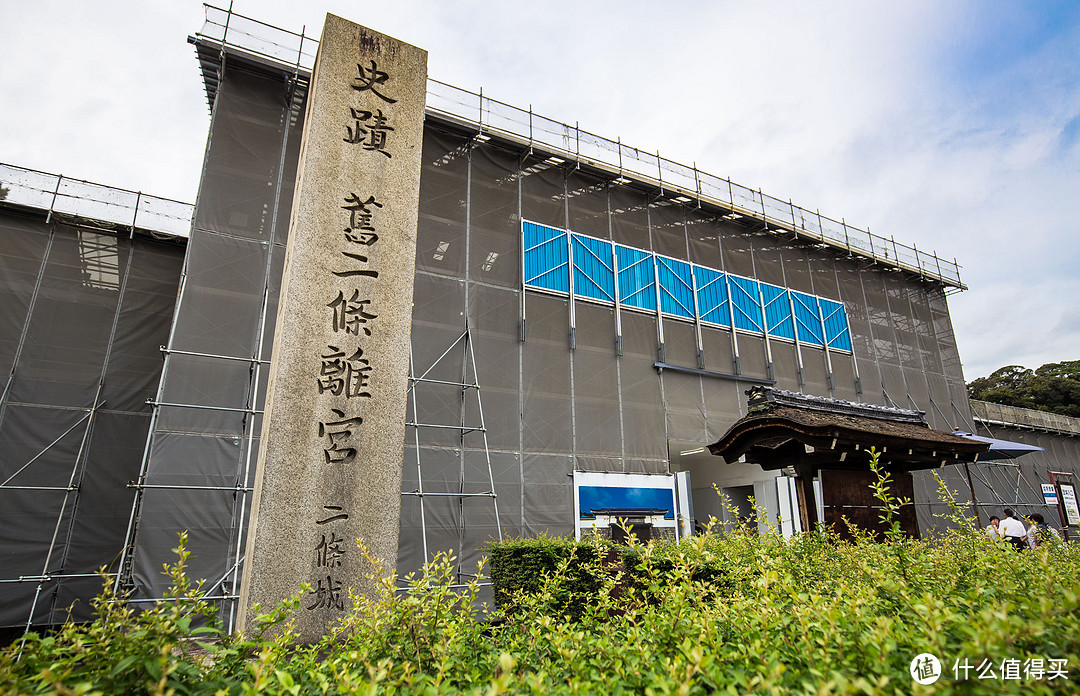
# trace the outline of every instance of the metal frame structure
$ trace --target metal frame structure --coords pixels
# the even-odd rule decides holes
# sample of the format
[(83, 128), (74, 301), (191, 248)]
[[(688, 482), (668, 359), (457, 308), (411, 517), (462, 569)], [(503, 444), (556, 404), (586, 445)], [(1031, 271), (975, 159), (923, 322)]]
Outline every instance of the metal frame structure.
[[(577, 126), (562, 124), (474, 93), (429, 79), (427, 112), (438, 123), (460, 126), (474, 134), (469, 148), (495, 137), (521, 150), (517, 182), (517, 219), (522, 219), (521, 180), (530, 169), (558, 167), (568, 170), (586, 165), (590, 171), (610, 176), (610, 184), (640, 186), (671, 197), (683, 205), (707, 208), (728, 220), (744, 220), (777, 236), (830, 248), (864, 265), (881, 264), (955, 290), (963, 289), (957, 264), (833, 220), (700, 171), (580, 130)], [(254, 347), (250, 355), (231, 355), (176, 348), (177, 315), (173, 317), (157, 394), (151, 401), (150, 434), (144, 447), (141, 472), (132, 486), (136, 492), (127, 527), (127, 541), (115, 583), (119, 590), (131, 579), (133, 545), (139, 527), (144, 493), (156, 489), (177, 489), (236, 494), (224, 573), (207, 586), (210, 600), (221, 601), (228, 610), (226, 624), (232, 628), (247, 517), (259, 417), (260, 386), (267, 349), (265, 329), (270, 309), (273, 254), (268, 252), (263, 270), (263, 291), (258, 306), (258, 328)], [(416, 366), (410, 358), (409, 390), (412, 412), (406, 423), (415, 451), (416, 488), (401, 495), (419, 500), (425, 558), (430, 558), (425, 499), (448, 498), (455, 500), (459, 517), (458, 543), (465, 543), (467, 505), (491, 502), (500, 539), (505, 521), (501, 518), (485, 422), (469, 317), (469, 269), (472, 202), (465, 200), (465, 274), (464, 329), (429, 366)], [(148, 225), (174, 236), (189, 237), (193, 207), (124, 190), (98, 201), (98, 189), (117, 191), (85, 182), (0, 165), (0, 180), (15, 184), (4, 204), (23, 205), (55, 214), (99, 221), (89, 226), (108, 230), (143, 229)], [(203, 409), (242, 415), (243, 439), (237, 458), (234, 485), (175, 485), (149, 482), (148, 471), (152, 436), (163, 408)], [(207, 24), (193, 42), (197, 44), (211, 103), (223, 78), (224, 65), (234, 53), (283, 71), (291, 80), (291, 117), (296, 117), (313, 54), (313, 40), (301, 33), (286, 32), (225, 10), (207, 7)], [(575, 238), (595, 239), (586, 235), (568, 234), (565, 239), (569, 280), (570, 348), (575, 349), (575, 299), (614, 305), (616, 355), (622, 355), (621, 309), (640, 310), (656, 317), (661, 392), (665, 389), (663, 369), (731, 380), (734, 376), (704, 370), (702, 340), (703, 308), (698, 306), (701, 280), (693, 270), (704, 267), (675, 259), (691, 268), (688, 288), (694, 307), (683, 305), (693, 316), (698, 355), (698, 368), (663, 363), (665, 320), (692, 321), (663, 311), (662, 289), (657, 277), (658, 252), (635, 250), (650, 258), (652, 284), (641, 289), (654, 295), (652, 308), (633, 308), (620, 285), (621, 270), (616, 255), (618, 250), (632, 248), (611, 242), (611, 259), (594, 257), (612, 271), (611, 302), (589, 296), (585, 287), (575, 288), (575, 273), (587, 274), (578, 262)], [(239, 408), (166, 400), (166, 379), (177, 356), (246, 364), (249, 370), (244, 404)], [(748, 287), (731, 284), (714, 310), (726, 313), (730, 329), (732, 358), (735, 374), (740, 375), (738, 334), (746, 333), (736, 325), (741, 309), (734, 296), (740, 291), (759, 313), (767, 369), (772, 378), (772, 349), (762, 280), (751, 280), (722, 269), (716, 278), (742, 279)], [(456, 432), (460, 470), (454, 491), (425, 488), (424, 431)], [(72, 427), (43, 450), (41, 454), (86, 422), (87, 428), (66, 487), (51, 487), (47, 490), (64, 491), (64, 500), (42, 574), (0, 582), (37, 582), (39, 592), (46, 581), (61, 576), (49, 572), (50, 559), (61, 553), (63, 511), (69, 502), (78, 499), (83, 453), (98, 403)], [(453, 424), (421, 420), (417, 402), (424, 400), (427, 387), (457, 389), (459, 418)], [(803, 379), (798, 321), (814, 319), (810, 314), (798, 315), (792, 288), (785, 299), (793, 336), (785, 341), (794, 345), (799, 367), (799, 380)], [(831, 357), (851, 358), (857, 392), (862, 393), (855, 353), (829, 344), (827, 329), (823, 329), (827, 375), (832, 389)], [(453, 379), (435, 379), (431, 374), (440, 361), (461, 355), (461, 374)], [(466, 475), (466, 458), (483, 454), (488, 481), (469, 481)], [(521, 341), (525, 340), (524, 238), (518, 240), (522, 268), (520, 292)], [(522, 473), (525, 466), (523, 443), (512, 453), (502, 451), (496, 441), (495, 454), (513, 454)], [(568, 382), (571, 391), (570, 410), (576, 408), (574, 362), (570, 360)], [(186, 263), (179, 286), (178, 307), (187, 295), (188, 269)], [(279, 166), (273, 220), (278, 224), (277, 206), (280, 202), (283, 168)], [(577, 419), (572, 415), (569, 424), (572, 451), (577, 452)], [(942, 421), (967, 420), (961, 412), (948, 416), (930, 399)], [(624, 439), (630, 435), (619, 402), (618, 434)], [(470, 576), (460, 560), (456, 570), (458, 583)], [(291, 135), (286, 127), (281, 142), (282, 163)], [(1018, 468), (1015, 498), (1019, 501), (1021, 481), (1028, 483)], [(256, 240), (252, 243), (280, 246), (271, 230), (270, 240)], [(825, 308), (818, 305), (816, 321), (826, 324)], [(872, 344), (878, 322), (867, 319)], [(865, 299), (870, 285), (852, 285)], [(524, 350), (519, 344), (518, 367), (520, 382)], [(615, 374), (621, 390), (622, 372), (617, 362)], [(525, 486), (521, 485), (521, 510), (525, 508)], [(767, 381), (742, 376), (739, 380), (751, 383)], [(11, 475), (0, 487), (14, 488)], [(980, 470), (974, 474), (993, 491)], [(478, 422), (472, 421), (473, 393)], [(888, 387), (900, 399), (902, 387)], [(882, 394), (892, 403), (882, 378)], [(515, 506), (512, 497), (504, 497), (504, 505)], [(20, 468), (16, 475), (34, 463), (35, 457)], [(146, 597), (135, 601), (158, 601), (162, 597)], [(523, 388), (518, 395), (523, 410), (525, 395)], [(1059, 432), (1080, 434), (1080, 427)], [(202, 229), (198, 231), (229, 236), (225, 233)], [(529, 157), (539, 162), (527, 169)], [(888, 311), (880, 324), (889, 323)], [(608, 220), (610, 233), (611, 213), (609, 200)], [(784, 349), (780, 339), (774, 349)], [(746, 290), (752, 282), (753, 296)], [(565, 225), (570, 225), (568, 207)], [(911, 393), (903, 394), (914, 403)], [(482, 448), (475, 440), (482, 437)]]
[[(404, 425), (412, 434), (417, 482), (417, 489), (402, 492), (402, 496), (418, 498), (420, 509), (423, 553), (426, 560), (432, 559), (428, 539), (424, 497), (440, 497), (456, 499), (458, 508), (458, 549), (464, 549), (466, 533), (466, 501), (472, 498), (487, 498), (492, 502), (499, 541), (503, 538), (485, 421), (470, 328), (466, 325), (465, 331), (437, 358), (419, 374), (410, 354), (410, 372), (408, 386), (411, 412)], [(421, 433), (427, 429), (442, 429), (457, 432), (459, 464), (458, 488), (456, 492), (424, 490), (424, 470), (421, 453), (423, 448)], [(418, 402), (423, 396), (423, 386), (436, 384), (453, 387), (458, 390), (460, 397), (458, 422), (453, 424), (426, 422), (420, 420)], [(483, 451), (488, 477), (486, 490), (468, 490), (470, 483), (466, 476), (467, 436), (477, 432), (483, 440)], [(460, 381), (441, 380), (428, 377), (458, 346), (462, 349), (462, 367)], [(476, 577), (476, 574), (465, 572), (459, 555), (456, 566), (457, 585), (464, 585), (464, 577)], [(478, 423), (469, 421), (468, 398), (470, 394), (475, 394)], [(480, 585), (490, 585), (488, 581)]]
[[(224, 574), (204, 588), (208, 600), (224, 602), (226, 625), (231, 632), (237, 619), (236, 609), (250, 496), (254, 489), (250, 483), (253, 473), (257, 416), (261, 415), (259, 390), (264, 366), (270, 362), (261, 358), (267, 350), (265, 331), (271, 290), (276, 285), (273, 269), (276, 229), (279, 219), (283, 170), (291, 124), (299, 117), (308, 82), (297, 64), (285, 72), (290, 75), (287, 87), (290, 121), (282, 130), (277, 178), (268, 241), (258, 242), (269, 246), (264, 267), (254, 349), (250, 355), (242, 356), (185, 351), (173, 349), (179, 312), (184, 303), (188, 269), (186, 259), (171, 327), (168, 347), (162, 347), (164, 363), (156, 397), (149, 402), (153, 409), (139, 477), (130, 486), (137, 490), (129, 518), (125, 544), (121, 557), (120, 570), (115, 579), (115, 588), (118, 593), (131, 585), (133, 576), (133, 557), (145, 490), (170, 488), (180, 490), (215, 492), (232, 491), (236, 497), (230, 533), (231, 550)], [(242, 414), (242, 438), (234, 486), (160, 485), (147, 483), (153, 441), (162, 407), (202, 409)], [(227, 361), (245, 361), (250, 368), (244, 408), (238, 408), (192, 403), (164, 402), (164, 398), (170, 364), (175, 354)], [(207, 79), (207, 63), (202, 64), (207, 84), (221, 85), (227, 60), (223, 45), (219, 53), (214, 79)], [(159, 602), (163, 597), (150, 597), (131, 600), (138, 602)], [(299, 36), (298, 55), (302, 55), (305, 38), (302, 32)], [(229, 35), (230, 13), (222, 32), (223, 39)], [(204, 233), (220, 234), (212, 230), (200, 230)]]
[[(971, 493), (971, 504), (979, 525), (983, 524), (981, 511), (988, 507), (1035, 511), (1045, 507), (1039, 482), (1032, 482), (1029, 475), (1038, 475), (1038, 470), (1029, 469), (1025, 474), (1025, 466), (1020, 462), (1001, 461), (964, 464), (964, 476)], [(1080, 435), (1080, 418), (975, 400), (971, 400), (972, 420), (968, 420), (957, 411), (956, 416), (973, 432), (983, 431), (987, 436), (1000, 439), (1015, 437), (1009, 430), (1028, 430), (1075, 438)], [(1000, 479), (1012, 480), (1011, 471), (1015, 471), (1015, 479), (1011, 485), (1011, 497), (1000, 493), (1001, 483), (991, 482), (991, 474), (996, 471)], [(992, 497), (992, 501), (980, 500), (973, 486), (977, 480)], [(916, 506), (933, 507), (933, 502), (915, 502)], [(1056, 472), (1047, 470), (1051, 483)], [(936, 403), (931, 399), (932, 405), (944, 419)], [(1023, 492), (1029, 493), (1026, 503)]]
[[(629, 146), (588, 133), (575, 125), (558, 122), (486, 97), (429, 78), (427, 101), (427, 114), (475, 133), (474, 140), (478, 144), (496, 137), (518, 148), (536, 163), (528, 167), (523, 163), (519, 178), (552, 167), (578, 168), (584, 166), (597, 173), (610, 175), (612, 184), (630, 184), (652, 190), (676, 201), (720, 214), (723, 218), (759, 226), (764, 231), (783, 238), (831, 249), (859, 264), (886, 266), (944, 286), (946, 292), (966, 289), (960, 279), (958, 265), (922, 251), (829, 218), (732, 182)], [(314, 63), (313, 48), (304, 53), (302, 36), (244, 18), (228, 10), (207, 6), (207, 23), (192, 42), (255, 56), (274, 65), (294, 61), (300, 71), (309, 70)], [(757, 283), (752, 301), (760, 310), (767, 376), (773, 378), (774, 348), (766, 324), (761, 286)], [(732, 361), (735, 375), (742, 374), (739, 342), (735, 330), (737, 305), (733, 297), (726, 298), (731, 319)], [(891, 390), (902, 401), (912, 401), (905, 380), (888, 386), (878, 365), (878, 377), (885, 402), (900, 405), (890, 395)], [(657, 341), (662, 365), (665, 351), (664, 314), (661, 310), (660, 288), (656, 286)], [(615, 279), (616, 353), (622, 355), (621, 304), (618, 273)], [(569, 342), (572, 351), (576, 344), (575, 287), (570, 288)], [(828, 387), (834, 389), (833, 344), (824, 349)], [(806, 383), (799, 335), (793, 337), (800, 385)], [(859, 365), (852, 352), (851, 366), (857, 395), (864, 393)], [(249, 24), (251, 31), (225, 36), (239, 19)], [(520, 298), (521, 339), (525, 340), (525, 291)], [(574, 266), (572, 237), (567, 236), (567, 265)], [(796, 311), (790, 296), (786, 299), (793, 331)], [(701, 369), (700, 319), (694, 319), (699, 343), (698, 364)], [(967, 419), (958, 409), (954, 417), (941, 416), (947, 421)], [(872, 344), (889, 338), (873, 336), (874, 327), (870, 328)], [(213, 99), (214, 85), (207, 81), (208, 96)], [(826, 322), (823, 310), (819, 307), (819, 321)], [(520, 259), (524, 279), (524, 247)], [(878, 320), (888, 325), (888, 314)], [(916, 395), (924, 388), (915, 384)]]
[[(255, 417), (261, 414), (259, 388), (266, 346), (263, 330), (268, 319), (269, 295), (272, 284), (272, 254), (268, 254), (263, 279), (263, 294), (258, 317), (258, 333), (253, 354), (241, 356), (177, 350), (173, 348), (178, 314), (173, 319), (168, 348), (163, 348), (165, 363), (156, 398), (149, 402), (154, 408), (139, 478), (131, 485), (137, 490), (129, 519), (127, 538), (115, 584), (118, 591), (133, 582), (133, 557), (139, 528), (144, 491), (157, 488), (213, 492), (231, 491), (237, 496), (229, 537), (233, 548), (224, 574), (203, 588), (208, 594), (208, 599), (222, 602), (225, 624), (231, 631), (236, 619), (235, 603), (243, 559), (242, 545), (246, 532), (255, 450)], [(413, 430), (419, 486), (416, 490), (403, 492), (402, 496), (414, 496), (420, 499), (422, 521), (424, 497), (451, 497), (457, 499), (460, 517), (459, 541), (464, 542), (466, 501), (475, 497), (491, 499), (494, 510), (499, 539), (503, 536), (497, 502), (470, 333), (467, 325), (465, 331), (433, 364), (417, 374), (410, 359), (409, 391), (413, 401), (413, 417), (405, 425)], [(244, 435), (233, 486), (159, 485), (147, 483), (154, 432), (162, 407), (203, 409), (243, 414)], [(234, 408), (193, 403), (165, 402), (164, 398), (170, 363), (174, 355), (196, 356), (215, 360), (247, 362), (250, 372), (245, 408)], [(436, 492), (424, 489), (421, 431), (435, 428), (457, 430), (461, 456), (459, 490), (455, 493)], [(228, 56), (235, 46), (228, 39), (238, 35), (242, 42), (255, 40), (255, 32), (273, 28), (228, 11), (220, 25), (220, 46), (215, 58), (209, 60), (205, 51), (199, 53), (212, 104), (222, 81)], [(422, 422), (417, 418), (416, 401), (423, 396), (424, 386), (433, 383), (452, 384), (460, 390), (460, 420), (455, 424)], [(473, 432), (481, 433), (488, 478), (486, 490), (466, 490), (465, 469), (466, 437)], [(302, 34), (279, 33), (295, 43), (296, 62), (285, 66), (292, 84), (291, 109), (294, 121), (303, 101), (302, 96), (308, 77), (302, 66), (305, 42), (313, 41)], [(461, 346), (465, 363), (458, 383), (428, 378), (432, 369), (456, 348)], [(280, 178), (287, 149), (289, 128), (283, 131), (274, 210), (270, 218), (277, 224), (282, 182)], [(480, 425), (466, 424), (467, 400), (475, 392)], [(264, 51), (241, 51), (242, 60), (272, 58)], [(177, 306), (181, 308), (184, 302), (188, 269), (185, 264)], [(459, 560), (457, 574), (460, 583), (467, 575)], [(154, 602), (163, 598), (139, 597), (135, 602)], [(423, 538), (425, 557), (429, 557), (426, 530)], [(272, 61), (275, 67), (281, 67), (279, 57)], [(270, 239), (278, 236), (271, 229)], [(213, 230), (200, 230), (216, 234)]]
[(0, 201), (0, 206), (19, 207), (46, 212), (46, 222), (50, 222), (54, 216), (78, 221), (81, 227), (133, 234), (138, 229), (154, 236), (188, 237), (194, 208), (191, 204), (150, 195), (137, 191), (122, 189), (8, 164), (0, 163), (0, 182), (7, 191)]
[[(1003, 429), (1010, 427), (1025, 427), (1074, 437), (1080, 434), (1080, 419), (1051, 413), (973, 400), (971, 404), (975, 421), (990, 437), (1000, 438), (1003, 434), (993, 430), (991, 426)], [(1044, 503), (1026, 503), (1021, 500), (1021, 485), (1025, 486), (1034, 493), (1041, 495), (1038, 483), (1032, 483), (1024, 474), (1023, 468), (1013, 464), (1016, 470), (1016, 478), (1012, 500), (1007, 500), (999, 495), (994, 487), (980, 471), (975, 472), (976, 477), (992, 492), (1000, 505), (1019, 508), (1043, 508)], [(1001, 419), (1006, 415), (1011, 416), (1011, 422)], [(1048, 472), (1052, 483), (1054, 472)], [(1010, 466), (999, 463), (991, 466)], [(991, 414), (999, 417), (991, 420)], [(976, 507), (982, 503), (976, 502)]]
[(1080, 435), (1080, 418), (1073, 417), (1047, 412), (975, 400), (971, 400), (973, 415), (984, 427), (990, 425), (1015, 426), (1072, 436)]
[[(102, 394), (131, 268), (130, 260), (121, 273), (106, 264), (107, 245), (100, 239), (91, 239), (86, 235), (107, 236), (116, 239), (125, 231), (129, 240), (137, 232), (159, 238), (187, 237), (194, 206), (177, 201), (8, 164), (0, 163), (0, 180), (5, 190), (0, 206), (44, 212), (46, 225), (58, 220), (71, 224), (77, 233), (81, 252), (91, 252), (84, 259), (87, 265), (86, 285), (116, 291), (117, 297), (101, 369), (90, 405), (83, 409), (67, 408), (84, 414), (0, 483), (0, 490), (27, 490), (62, 493), (40, 574), (0, 579), (0, 584), (32, 582), (37, 585), (27, 615), (25, 629), (30, 630), (46, 583), (55, 580), (101, 577), (98, 573), (65, 573), (87, 460), (88, 450), (98, 412), (106, 406)], [(72, 462), (66, 485), (26, 486), (13, 482), (69, 435), (81, 429), (79, 445)], [(55, 228), (50, 226), (48, 239), (37, 274), (13, 362), (17, 366), (24, 349), (29, 323), (34, 315), (45, 271), (56, 234)], [(0, 392), (0, 423), (4, 419), (16, 373), (13, 367)], [(106, 272), (116, 272), (117, 279), (104, 280)]]

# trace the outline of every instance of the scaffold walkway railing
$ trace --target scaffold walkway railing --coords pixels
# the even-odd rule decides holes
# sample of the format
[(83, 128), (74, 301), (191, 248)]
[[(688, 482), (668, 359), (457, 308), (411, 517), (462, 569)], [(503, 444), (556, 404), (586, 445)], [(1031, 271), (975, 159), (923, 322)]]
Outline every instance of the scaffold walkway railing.
[[(576, 125), (566, 124), (482, 95), (429, 78), (427, 88), (427, 113), (434, 117), (462, 123), (483, 135), (493, 135), (551, 155), (557, 155), (610, 173), (616, 178), (632, 179), (653, 186), (684, 203), (698, 202), (721, 208), (737, 215), (762, 221), (768, 229), (789, 234), (856, 256), (897, 268), (960, 290), (967, 289), (960, 279), (959, 264), (939, 257), (935, 252), (928, 252), (847, 224), (843, 219), (836, 220), (721, 177), (669, 160), (655, 153), (590, 133)], [(209, 43), (276, 64), (289, 72), (310, 75), (318, 42), (305, 34), (289, 31), (206, 4), (206, 23), (192, 42)]]
[(137, 192), (7, 164), (0, 163), (0, 205), (10, 205), (45, 211), (50, 218), (55, 214), (90, 222), (108, 229), (138, 229), (150, 232), (185, 238), (189, 236), (194, 206), (190, 204)]
[(975, 419), (993, 424), (1032, 429), (1044, 430), (1069, 435), (1080, 435), (1080, 418), (1037, 410), (974, 400), (970, 400), (972, 412)]

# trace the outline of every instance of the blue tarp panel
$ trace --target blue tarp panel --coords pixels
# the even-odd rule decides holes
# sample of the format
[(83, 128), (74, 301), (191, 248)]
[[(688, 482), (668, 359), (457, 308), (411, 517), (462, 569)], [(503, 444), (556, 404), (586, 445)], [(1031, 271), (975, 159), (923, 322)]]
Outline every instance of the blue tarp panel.
[(764, 307), (766, 326), (769, 335), (793, 340), (795, 336), (790, 303), (786, 289), (761, 282), (760, 287)]
[(841, 303), (819, 297), (819, 302), (824, 321), (826, 343), (828, 347), (848, 351), (852, 351), (850, 332), (844, 308)]
[(572, 280), (574, 295), (612, 304), (616, 299), (625, 307), (656, 312), (658, 299), (663, 314), (686, 319), (697, 318), (706, 323), (791, 340), (797, 339), (806, 345), (821, 346), (851, 352), (851, 338), (844, 305), (838, 302), (737, 276), (636, 248), (523, 220), (525, 287), (569, 294)]
[(693, 269), (697, 289), (698, 303), (698, 309), (701, 321), (722, 326), (730, 326), (731, 321), (728, 303), (727, 285), (724, 274), (709, 268), (695, 265)]
[(644, 251), (616, 244), (615, 248), (619, 287), (620, 303), (624, 305), (654, 311), (656, 310), (655, 270), (652, 255)]
[(524, 269), (526, 286), (569, 293), (568, 251), (565, 231), (529, 222), (523, 222), (524, 244)]
[(763, 322), (757, 281), (735, 276), (728, 276), (730, 296), (733, 307), (735, 328), (759, 333), (763, 333)]
[(692, 273), (690, 264), (682, 261), (660, 256), (656, 256), (658, 276), (661, 290), (661, 308), (664, 313), (687, 318), (694, 318), (694, 300), (692, 284)]
[(818, 306), (819, 299), (814, 296), (791, 290), (790, 294), (794, 310), (798, 340), (806, 344), (820, 346), (824, 345), (824, 332)]
[(574, 291), (577, 295), (614, 303), (614, 272), (612, 268), (612, 254), (611, 243), (573, 233), (572, 237), (574, 268)]

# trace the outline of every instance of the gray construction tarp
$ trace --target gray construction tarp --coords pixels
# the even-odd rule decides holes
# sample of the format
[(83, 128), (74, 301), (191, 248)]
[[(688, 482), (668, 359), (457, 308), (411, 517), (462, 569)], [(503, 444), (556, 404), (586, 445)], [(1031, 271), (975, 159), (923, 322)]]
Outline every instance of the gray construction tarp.
[(158, 242), (142, 235), (123, 234), (47, 219), (44, 212), (34, 213), (0, 210), (0, 407), (0, 626), (59, 623), (70, 616), (78, 621), (90, 617), (89, 599), (103, 588), (99, 570), (115, 574), (127, 531), (128, 513), (135, 492), (127, 484), (137, 476), (152, 410), (145, 401), (154, 395), (162, 362), (159, 347), (166, 342), (184, 252), (182, 244)]

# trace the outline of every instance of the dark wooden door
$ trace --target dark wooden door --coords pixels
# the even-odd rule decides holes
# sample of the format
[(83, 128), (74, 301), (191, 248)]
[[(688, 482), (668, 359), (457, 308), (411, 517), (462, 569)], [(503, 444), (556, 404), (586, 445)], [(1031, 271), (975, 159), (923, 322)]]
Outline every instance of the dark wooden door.
[[(821, 469), (820, 474), (824, 518), (824, 522), (831, 525), (842, 538), (851, 539), (851, 534), (844, 518), (850, 523), (873, 533), (878, 540), (883, 539), (882, 533), (887, 527), (880, 519), (883, 507), (881, 501), (875, 498), (869, 485), (877, 479), (872, 472), (853, 470), (831, 470)], [(893, 472), (890, 493), (897, 498), (914, 499), (912, 474), (904, 472)], [(909, 504), (902, 507), (898, 515), (901, 529), (912, 538), (920, 538), (914, 505)]]

